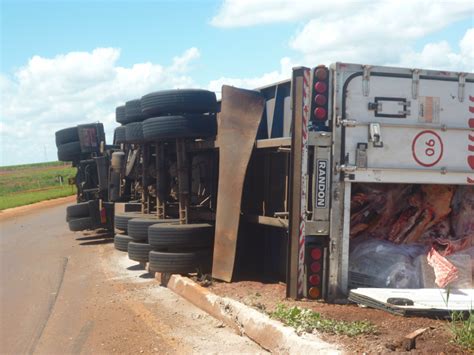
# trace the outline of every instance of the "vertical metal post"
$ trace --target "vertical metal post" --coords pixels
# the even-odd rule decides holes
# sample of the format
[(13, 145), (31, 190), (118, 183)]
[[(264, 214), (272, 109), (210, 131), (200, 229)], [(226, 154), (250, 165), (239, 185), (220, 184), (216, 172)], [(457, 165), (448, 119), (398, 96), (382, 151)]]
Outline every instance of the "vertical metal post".
[(157, 215), (159, 219), (165, 219), (166, 215), (166, 174), (165, 169), (164, 148), (164, 144), (160, 142), (156, 142), (155, 151), (156, 155), (155, 159), (156, 163), (156, 191), (157, 195), (156, 202)]
[(180, 224), (188, 224), (189, 198), (189, 173), (185, 141), (183, 138), (177, 138), (176, 141), (177, 165), (178, 183), (179, 210), (179, 216)]
[(142, 204), (142, 213), (148, 213), (149, 211), (149, 205), (148, 201), (149, 195), (147, 187), (148, 185), (148, 176), (149, 154), (149, 147), (148, 143), (143, 145), (142, 154), (142, 200), (141, 198)]
[(307, 130), (309, 105), (309, 80), (310, 70), (306, 68), (297, 68), (293, 70), (292, 85), (292, 135), (290, 161), (289, 211), (289, 232), (287, 276), (287, 297), (296, 299), (302, 296), (304, 283), (304, 262), (306, 197), (307, 189), (306, 183), (307, 165)]

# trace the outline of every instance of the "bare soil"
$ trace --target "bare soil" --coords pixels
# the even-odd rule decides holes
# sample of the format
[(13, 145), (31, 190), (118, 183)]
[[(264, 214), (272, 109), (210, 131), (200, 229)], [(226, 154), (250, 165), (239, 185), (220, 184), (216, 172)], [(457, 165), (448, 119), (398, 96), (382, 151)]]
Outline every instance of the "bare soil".
[(299, 306), (303, 308), (307, 308), (319, 313), (327, 318), (345, 321), (357, 321), (366, 320), (372, 322), (377, 328), (377, 334), (365, 335), (354, 337), (338, 335), (320, 334), (321, 338), (328, 342), (342, 345), (344, 349), (350, 353), (373, 353), (404, 352), (402, 338), (417, 329), (429, 327), (431, 328), (416, 339), (416, 348), (411, 353), (428, 354), (443, 354), (464, 353), (469, 354), (472, 353), (452, 343), (447, 321), (420, 317), (406, 317), (398, 316), (379, 310), (367, 308), (362, 308), (354, 304), (338, 305), (315, 301), (295, 301), (284, 298), (286, 286), (282, 284), (267, 284), (251, 281), (243, 281), (234, 283), (225, 283), (213, 282), (209, 289), (216, 294), (234, 299), (266, 313), (270, 313), (274, 311), (279, 303), (288, 306)]

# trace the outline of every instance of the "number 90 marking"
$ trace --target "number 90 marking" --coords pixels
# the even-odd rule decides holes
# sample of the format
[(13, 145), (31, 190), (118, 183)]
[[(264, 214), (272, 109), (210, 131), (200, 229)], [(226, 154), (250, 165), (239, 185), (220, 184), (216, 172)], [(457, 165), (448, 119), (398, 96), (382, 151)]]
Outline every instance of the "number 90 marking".
[(443, 143), (441, 137), (435, 132), (430, 130), (426, 130), (417, 134), (413, 140), (412, 149), (413, 157), (418, 164), (425, 167), (430, 167), (436, 165), (441, 159), (443, 155)]

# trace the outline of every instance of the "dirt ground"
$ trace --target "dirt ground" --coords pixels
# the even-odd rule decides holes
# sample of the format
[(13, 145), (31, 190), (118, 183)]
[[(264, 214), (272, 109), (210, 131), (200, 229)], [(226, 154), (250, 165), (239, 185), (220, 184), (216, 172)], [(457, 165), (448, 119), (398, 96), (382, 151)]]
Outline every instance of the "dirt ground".
[(471, 353), (451, 343), (447, 321), (418, 317), (406, 317), (398, 316), (379, 310), (367, 308), (362, 308), (354, 304), (342, 305), (336, 305), (313, 301), (294, 301), (285, 299), (285, 284), (267, 284), (251, 281), (243, 281), (230, 284), (214, 282), (209, 288), (214, 293), (234, 299), (266, 313), (273, 312), (278, 304), (284, 304), (288, 306), (298, 306), (311, 309), (321, 314), (325, 317), (337, 320), (349, 321), (368, 320), (377, 326), (377, 334), (365, 335), (355, 337), (321, 334), (321, 338), (332, 343), (341, 344), (348, 353), (372, 353), (403, 352), (402, 341), (403, 337), (416, 330), (422, 328), (430, 327), (430, 329), (416, 339), (416, 348), (411, 353), (431, 354)]

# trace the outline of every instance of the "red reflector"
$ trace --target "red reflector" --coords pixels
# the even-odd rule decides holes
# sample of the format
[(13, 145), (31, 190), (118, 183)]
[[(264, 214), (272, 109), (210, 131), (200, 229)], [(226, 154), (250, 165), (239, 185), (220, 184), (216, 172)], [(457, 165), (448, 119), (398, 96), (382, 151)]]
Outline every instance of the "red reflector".
[(309, 296), (312, 298), (318, 298), (320, 295), (320, 291), (319, 289), (315, 287), (311, 287), (308, 292)]
[(321, 258), (322, 254), (321, 249), (317, 248), (313, 248), (311, 251), (311, 256), (313, 260), (319, 260)]
[(317, 81), (314, 87), (314, 88), (317, 93), (325, 93), (327, 91), (327, 87), (326, 83), (322, 81)]
[(317, 94), (314, 99), (314, 100), (317, 105), (324, 106), (326, 104), (327, 100), (326, 96), (319, 94)]
[(313, 262), (310, 267), (312, 272), (315, 273), (316, 273), (320, 272), (321, 268), (321, 266), (319, 262)]
[(311, 275), (309, 278), (309, 282), (313, 285), (319, 285), (320, 283), (320, 276), (318, 275)]
[(316, 119), (320, 120), (324, 120), (326, 119), (327, 113), (325, 109), (321, 107), (317, 107), (314, 111), (314, 115)]
[(327, 78), (327, 70), (324, 68), (317, 68), (314, 73), (315, 77), (319, 80), (326, 80)]
[(101, 209), (100, 213), (101, 223), (104, 224), (107, 222), (106, 211), (105, 207)]

